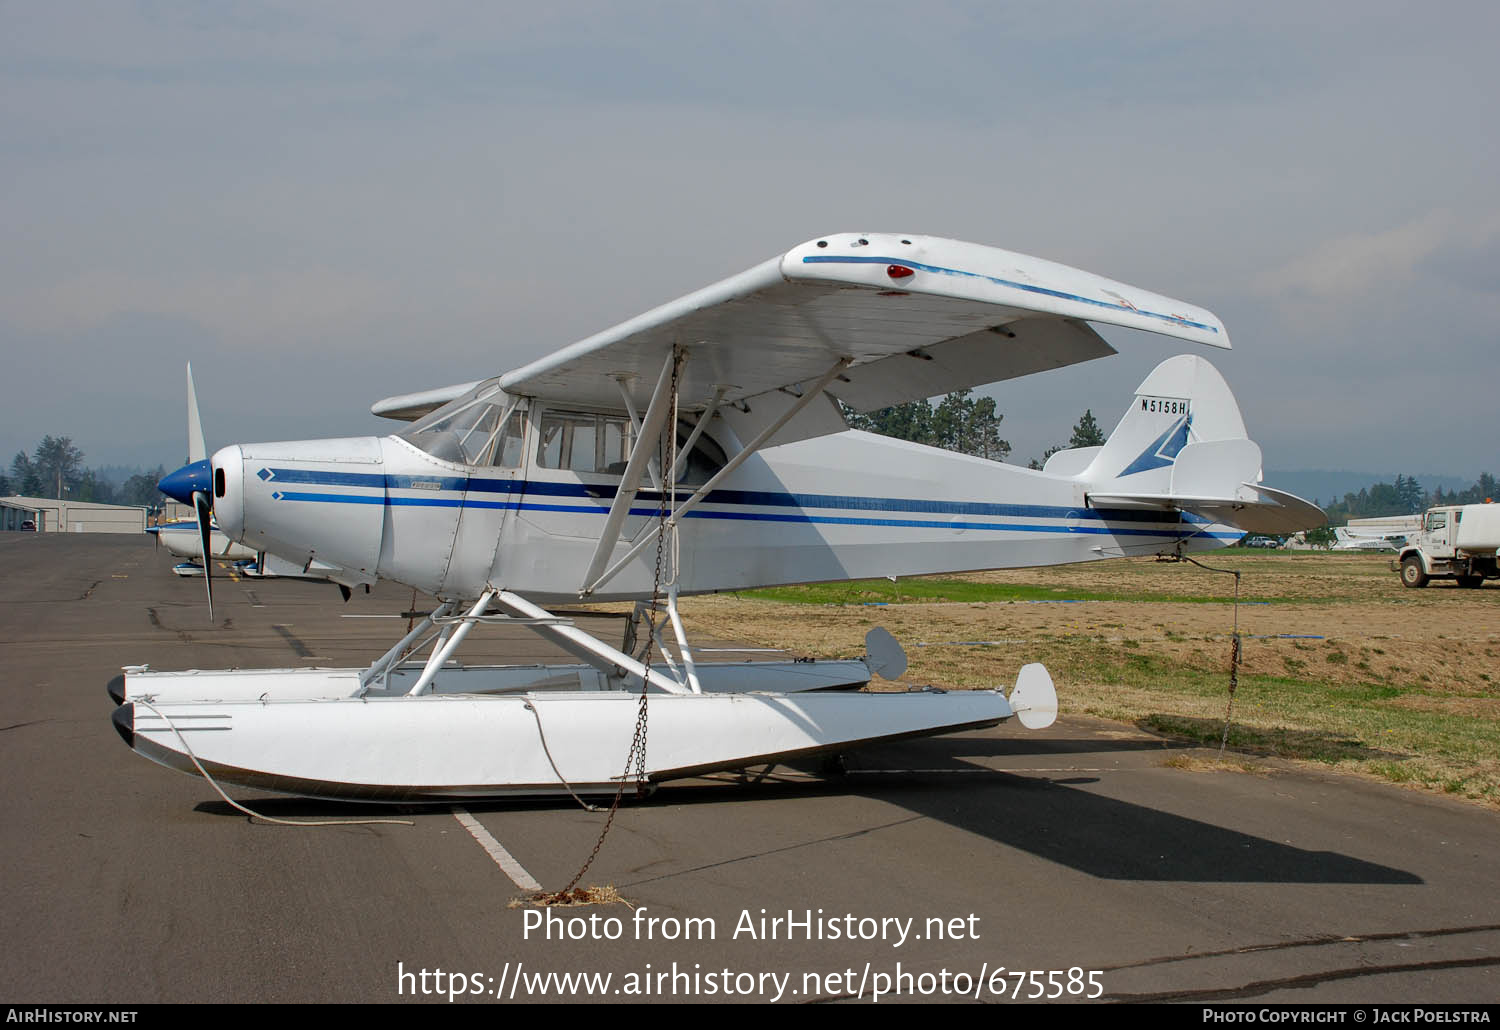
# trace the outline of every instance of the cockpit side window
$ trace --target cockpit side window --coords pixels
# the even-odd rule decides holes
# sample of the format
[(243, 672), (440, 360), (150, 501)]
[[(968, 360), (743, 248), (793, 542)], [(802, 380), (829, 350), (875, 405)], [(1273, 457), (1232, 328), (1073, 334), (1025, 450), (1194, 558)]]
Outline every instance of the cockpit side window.
[(568, 470), (579, 473), (623, 474), (628, 457), (633, 433), (631, 425), (626, 418), (592, 413), (548, 410), (541, 419), (536, 459), (541, 467)]
[[(620, 476), (624, 474), (631, 452), (635, 429), (629, 420), (620, 416), (549, 409), (541, 418), (536, 448), (538, 465), (543, 468), (566, 469), (574, 472)], [(679, 422), (677, 444), (679, 448), (677, 482), (683, 485), (703, 484), (727, 462), (723, 449), (705, 435), (700, 435), (689, 455), (680, 453), (693, 432), (693, 424), (685, 420)]]
[[(519, 435), (522, 418), (516, 410), (516, 400), (501, 392), (497, 380), (489, 380), (419, 420), (399, 436), (436, 458), (468, 465), (500, 464), (496, 457), (497, 443), (507, 444), (510, 432)], [(514, 444), (513, 463), (519, 464), (520, 445), (518, 438)], [(502, 449), (499, 458), (507, 457)]]

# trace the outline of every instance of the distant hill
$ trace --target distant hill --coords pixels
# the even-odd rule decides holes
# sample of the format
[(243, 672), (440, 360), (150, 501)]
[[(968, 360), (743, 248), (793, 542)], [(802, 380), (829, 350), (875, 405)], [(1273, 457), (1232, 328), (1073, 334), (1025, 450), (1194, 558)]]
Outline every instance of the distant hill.
[(1341, 500), (1346, 493), (1356, 493), (1377, 483), (1392, 483), (1398, 475), (1414, 477), (1423, 491), (1429, 492), (1440, 486), (1445, 492), (1464, 490), (1474, 485), (1479, 473), (1486, 470), (1476, 470), (1474, 477), (1469, 478), (1422, 473), (1421, 471), (1395, 470), (1387, 472), (1360, 472), (1345, 470), (1277, 470), (1265, 469), (1264, 485), (1287, 491), (1325, 506), (1335, 501)]

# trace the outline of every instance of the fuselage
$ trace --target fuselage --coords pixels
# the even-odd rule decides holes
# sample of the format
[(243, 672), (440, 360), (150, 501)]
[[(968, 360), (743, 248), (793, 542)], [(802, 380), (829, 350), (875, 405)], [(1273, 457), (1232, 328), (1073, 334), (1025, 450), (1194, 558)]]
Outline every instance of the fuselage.
[[(437, 456), (401, 435), (226, 447), (214, 455), (216, 518), (221, 528), (251, 548), (337, 568), (329, 577), (352, 586), (385, 577), (442, 597), (471, 598), (496, 586), (545, 604), (578, 600), (621, 478), (617, 452), (606, 453), (610, 416), (600, 412), (587, 437), (588, 457), (578, 457), (589, 413), (551, 411), (534, 401), (517, 412), (516, 445), (482, 465)], [(1242, 533), (1173, 512), (1093, 509), (1078, 478), (1054, 475), (852, 430), (761, 450), (735, 469), (680, 521), (675, 581), (683, 594), (785, 584), (1060, 564), (1176, 549), (1199, 550), (1225, 546)], [(714, 419), (687, 465), (689, 482), (675, 487), (678, 505), (741, 445), (727, 426)], [(649, 597), (657, 580), (657, 550), (653, 542), (589, 597), (594, 601)], [(661, 493), (648, 487), (637, 493), (609, 563), (623, 556), (661, 517)], [(571, 418), (570, 437), (556, 431)]]

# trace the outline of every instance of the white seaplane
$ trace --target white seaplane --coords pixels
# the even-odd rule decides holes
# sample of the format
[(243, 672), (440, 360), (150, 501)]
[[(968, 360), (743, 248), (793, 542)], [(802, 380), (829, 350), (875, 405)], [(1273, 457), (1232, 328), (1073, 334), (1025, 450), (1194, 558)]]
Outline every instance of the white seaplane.
[[(177, 575), (187, 577), (204, 575), (202, 560), (204, 551), (197, 519), (176, 518), (146, 528), (146, 532), (154, 536), (158, 544), (175, 557), (183, 559), (172, 569)], [(212, 560), (253, 561), (256, 557), (256, 552), (232, 541), (221, 532), (213, 522), (209, 523), (209, 553)]]
[[(165, 672), (134, 665), (110, 684), (115, 725), (130, 747), (163, 765), (227, 782), (307, 797), (383, 801), (614, 791), (631, 775), (652, 781), (844, 750), (869, 742), (988, 726), (1017, 715), (1024, 725), (1047, 726), (1056, 715), (1056, 693), (1042, 664), (1024, 666), (1012, 691), (859, 692), (872, 676), (901, 677), (906, 658), (886, 633), (872, 632), (862, 661), (710, 662), (694, 656), (677, 611), (681, 595), (796, 583), (1046, 565), (1227, 546), (1246, 532), (1286, 534), (1324, 522), (1314, 505), (1260, 484), (1261, 456), (1222, 377), (1199, 356), (1171, 357), (1146, 377), (1105, 445), (1057, 452), (1040, 472), (846, 429), (839, 402), (861, 412), (1115, 354), (1087, 321), (1137, 328), (1217, 348), (1230, 346), (1223, 324), (1206, 310), (1049, 261), (949, 239), (881, 234), (828, 235), (498, 378), (379, 401), (372, 411), (414, 423), (394, 436), (229, 446), (168, 476), (161, 485), (245, 546), (321, 567), (348, 589), (385, 577), (436, 595), (438, 607), (368, 668)], [(579, 665), (463, 667), (454, 655), (478, 623), (523, 624), (577, 656)], [(581, 600), (637, 602), (620, 647), (595, 638), (544, 606)], [(649, 746), (638, 754), (632, 733), (649, 702)]]

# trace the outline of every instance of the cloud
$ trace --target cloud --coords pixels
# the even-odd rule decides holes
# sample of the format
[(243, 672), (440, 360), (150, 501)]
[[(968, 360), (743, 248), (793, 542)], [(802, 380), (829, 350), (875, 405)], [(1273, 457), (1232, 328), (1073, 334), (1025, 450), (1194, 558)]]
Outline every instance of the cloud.
[(1263, 274), (1255, 285), (1262, 293), (1290, 301), (1311, 301), (1333, 304), (1353, 302), (1365, 296), (1408, 289), (1416, 283), (1436, 255), (1456, 249), (1481, 249), (1500, 240), (1500, 216), (1491, 213), (1463, 218), (1447, 210), (1433, 210), (1420, 217), (1380, 231), (1349, 234), (1323, 242), (1311, 250)]

